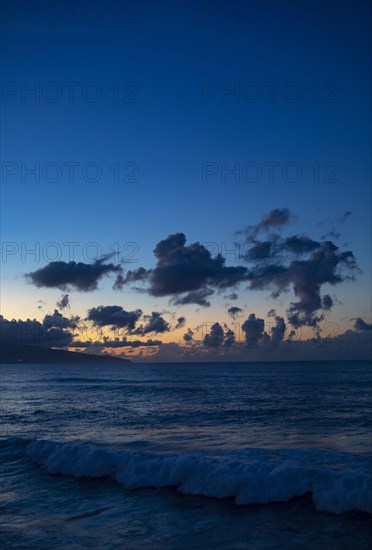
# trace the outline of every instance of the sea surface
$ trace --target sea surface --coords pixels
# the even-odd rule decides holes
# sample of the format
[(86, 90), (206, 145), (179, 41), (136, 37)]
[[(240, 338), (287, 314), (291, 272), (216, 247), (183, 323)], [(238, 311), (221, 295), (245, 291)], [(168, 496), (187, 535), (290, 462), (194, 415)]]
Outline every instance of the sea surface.
[(364, 362), (298, 363), (58, 365), (1, 365), (1, 372), (1, 544), (2, 548), (32, 549), (81, 548), (140, 550), (193, 549), (197, 550), (290, 549), (366, 549), (371, 547), (372, 372), (370, 364)]

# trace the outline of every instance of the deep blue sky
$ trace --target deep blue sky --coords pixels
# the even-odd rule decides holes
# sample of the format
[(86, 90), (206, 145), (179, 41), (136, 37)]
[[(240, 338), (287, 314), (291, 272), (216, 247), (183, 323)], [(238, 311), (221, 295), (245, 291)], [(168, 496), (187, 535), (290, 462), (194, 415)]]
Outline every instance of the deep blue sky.
[[(257, 2), (262, 11), (257, 21), (245, 21), (242, 14), (224, 16), (225, 6), (245, 7), (252, 3), (177, 1), (122, 3), (121, 22), (115, 20), (112, 9), (115, 2), (92, 2), (102, 8), (102, 16), (95, 22), (86, 21), (86, 2), (76, 2), (71, 22), (62, 1), (60, 21), (49, 22), (53, 14), (50, 2), (37, 2), (41, 21), (26, 13), (27, 2), (5, 2), (2, 11), (2, 132), (6, 139), (2, 145), (2, 240), (19, 246), (50, 243), (79, 242), (74, 258), (78, 261), (85, 243), (97, 242), (105, 254), (114, 243), (136, 242), (136, 266), (153, 267), (153, 247), (170, 233), (184, 232), (189, 242), (212, 242), (233, 247), (235, 230), (258, 222), (262, 215), (276, 207), (287, 207), (297, 215), (297, 224), (293, 231), (318, 239), (347, 211), (353, 212), (345, 224), (336, 226), (342, 235), (336, 243), (353, 251), (363, 272), (356, 283), (341, 284), (335, 291), (342, 305), (329, 314), (337, 322), (359, 316), (370, 322), (370, 168), (370, 6), (368, 2), (323, 2), (316, 22), (313, 2), (298, 2), (299, 21), (287, 21), (293, 13), (288, 2), (278, 2), (273, 18), (264, 2)], [(52, 309), (60, 290), (37, 289), (26, 284), (21, 274), (45, 266), (47, 261), (36, 263), (19, 252), (3, 261), (3, 314), (7, 317), (42, 316), (35, 303), (41, 298), (47, 303), (45, 311)], [(127, 291), (114, 295), (108, 280), (103, 280), (98, 291), (90, 294), (71, 293), (74, 313), (82, 314), (92, 305), (120, 303), (127, 310), (137, 306), (147, 311), (167, 306), (168, 299), (157, 299)], [(257, 163), (263, 171), (260, 182), (235, 181), (232, 175), (223, 183), (220, 172), (202, 181), (202, 164), (227, 165)], [(63, 169), (61, 181), (53, 183), (29, 175), (24, 183), (20, 179), (21, 162), (28, 167), (54, 162)], [(263, 315), (271, 307), (285, 310), (286, 299), (273, 305), (264, 293), (242, 292), (241, 304)], [(223, 320), (224, 299), (217, 296), (209, 309), (196, 315), (194, 306), (184, 308), (192, 321)], [(133, 163), (138, 166), (137, 182), (115, 183), (111, 165)], [(221, 95), (223, 87), (262, 92), (262, 97), (254, 102)], [(83, 179), (80, 167), (91, 161), (102, 167), (102, 178), (96, 184)], [(279, 174), (286, 163), (297, 163), (303, 172), (299, 182), (290, 183)], [(91, 82), (103, 93), (100, 101), (88, 102), (82, 91)], [(133, 91), (136, 102), (115, 102), (113, 87), (133, 83), (120, 92), (122, 97)], [(41, 86), (41, 101), (22, 96), (21, 87)], [(79, 162), (73, 182), (68, 182), (67, 162)], [(273, 182), (269, 183), (267, 163), (279, 163)], [(70, 103), (65, 82), (76, 82), (75, 98)], [(218, 92), (203, 99), (203, 85), (206, 81)], [(4, 176), (4, 162), (17, 167), (18, 174)], [(56, 89), (62, 90), (62, 97), (54, 103), (44, 98), (49, 91), (51, 98)], [(299, 89), (302, 97), (291, 103), (285, 94)], [(336, 181), (323, 181), (332, 168), (337, 167)], [(276, 82), (274, 99), (269, 97), (269, 82)], [(314, 164), (320, 167), (321, 182), (315, 181)], [(135, 14), (135, 21), (127, 20), (129, 7)], [(206, 5), (217, 13), (206, 15)]]

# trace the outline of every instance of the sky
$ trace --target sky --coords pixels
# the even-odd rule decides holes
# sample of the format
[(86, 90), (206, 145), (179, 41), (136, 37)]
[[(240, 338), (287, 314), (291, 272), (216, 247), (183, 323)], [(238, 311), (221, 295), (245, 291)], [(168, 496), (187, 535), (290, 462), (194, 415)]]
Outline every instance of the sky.
[(117, 353), (143, 360), (202, 360), (304, 357), (369, 356), (371, 332), (371, 70), (371, 10), (369, 2), (203, 1), (14, 2), (7, 0), (1, 4), (1, 210), (1, 308), (3, 332), (8, 339), (8, 321), (34, 319), (49, 345), (98, 353)]

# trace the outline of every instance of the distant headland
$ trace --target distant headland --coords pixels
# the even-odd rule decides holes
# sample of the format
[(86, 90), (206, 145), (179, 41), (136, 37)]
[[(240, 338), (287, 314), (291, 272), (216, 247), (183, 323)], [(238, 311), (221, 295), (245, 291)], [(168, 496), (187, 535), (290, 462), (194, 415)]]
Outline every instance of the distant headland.
[(0, 364), (47, 364), (76, 363), (124, 363), (131, 363), (129, 359), (107, 355), (97, 355), (43, 347), (23, 344), (1, 344), (0, 349)]

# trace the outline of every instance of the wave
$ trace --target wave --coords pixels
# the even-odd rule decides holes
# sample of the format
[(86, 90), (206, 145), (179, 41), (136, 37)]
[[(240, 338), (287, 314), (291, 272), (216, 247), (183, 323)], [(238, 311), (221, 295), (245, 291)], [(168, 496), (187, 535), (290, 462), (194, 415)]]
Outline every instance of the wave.
[(60, 377), (56, 378), (51, 378), (43, 379), (41, 380), (50, 383), (50, 382), (67, 383), (74, 383), (79, 384), (83, 383), (96, 384), (106, 383), (108, 384), (113, 383), (117, 383), (118, 381), (114, 379), (109, 378), (109, 379), (86, 377)]
[(176, 487), (181, 493), (219, 498), (230, 498), (240, 505), (287, 501), (294, 497), (311, 493), (316, 510), (337, 513), (356, 510), (372, 514), (372, 496), (370, 462), (356, 455), (319, 449), (292, 449), (276, 450), (249, 448), (237, 451), (210, 451), (159, 453), (121, 450), (79, 441), (71, 442), (61, 442), (34, 439), (23, 440), (24, 450), (29, 459), (46, 469), (49, 473), (91, 478), (110, 477), (128, 489)]

